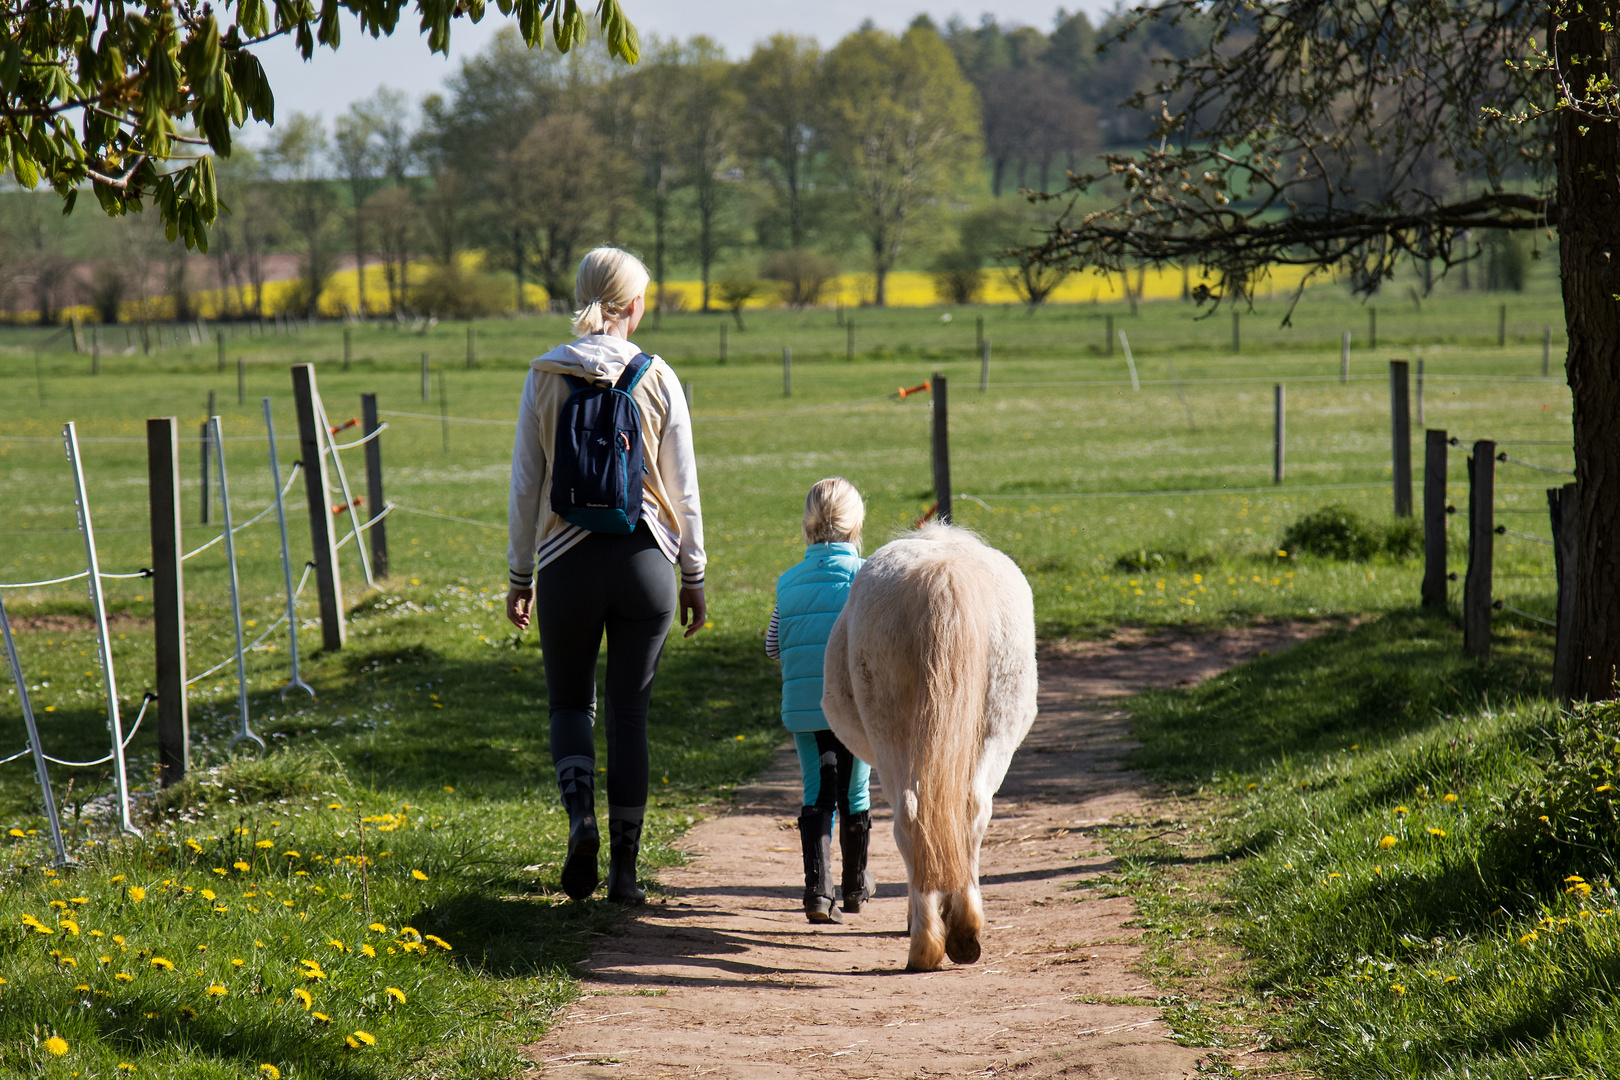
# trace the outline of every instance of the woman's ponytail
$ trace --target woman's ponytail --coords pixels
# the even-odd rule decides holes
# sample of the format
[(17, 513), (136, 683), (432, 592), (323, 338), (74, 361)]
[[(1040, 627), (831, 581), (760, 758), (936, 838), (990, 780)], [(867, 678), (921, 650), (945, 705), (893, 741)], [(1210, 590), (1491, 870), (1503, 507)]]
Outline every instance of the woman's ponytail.
[(650, 276), (639, 259), (625, 251), (611, 247), (601, 247), (588, 252), (581, 261), (576, 278), (575, 301), (579, 306), (573, 317), (573, 330), (578, 337), (605, 332), (609, 324), (620, 319), (638, 297), (645, 292)]

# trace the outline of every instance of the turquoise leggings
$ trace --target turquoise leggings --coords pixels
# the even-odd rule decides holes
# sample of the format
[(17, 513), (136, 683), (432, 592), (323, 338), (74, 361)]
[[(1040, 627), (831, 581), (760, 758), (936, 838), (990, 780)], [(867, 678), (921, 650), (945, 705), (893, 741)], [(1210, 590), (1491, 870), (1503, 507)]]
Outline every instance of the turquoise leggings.
[(856, 757), (828, 730), (811, 732), (795, 732), (794, 737), (801, 768), (804, 790), (803, 805), (849, 814), (860, 813), (870, 809), (869, 793), (870, 765)]

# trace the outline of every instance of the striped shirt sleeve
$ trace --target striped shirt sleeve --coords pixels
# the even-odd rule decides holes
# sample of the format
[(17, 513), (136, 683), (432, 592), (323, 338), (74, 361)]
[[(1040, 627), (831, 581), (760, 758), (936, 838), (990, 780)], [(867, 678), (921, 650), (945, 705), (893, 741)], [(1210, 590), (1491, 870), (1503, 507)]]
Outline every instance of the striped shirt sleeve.
[(765, 648), (767, 656), (771, 659), (780, 661), (779, 628), (779, 609), (773, 607), (766, 635)]

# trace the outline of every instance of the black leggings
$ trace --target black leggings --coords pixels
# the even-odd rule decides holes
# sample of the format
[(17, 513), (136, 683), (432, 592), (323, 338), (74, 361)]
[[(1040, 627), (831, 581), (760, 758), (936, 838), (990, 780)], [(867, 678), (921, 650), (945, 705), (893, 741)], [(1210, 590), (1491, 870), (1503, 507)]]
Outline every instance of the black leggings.
[(607, 636), (606, 701), (607, 790), (609, 806), (635, 810), (645, 806), (649, 781), (648, 708), (660, 653), (677, 608), (675, 571), (644, 523), (631, 535), (592, 533), (537, 572), (535, 612), (541, 640), (550, 711), (550, 750), (559, 769), (567, 759), (595, 761), (593, 732), (596, 698), (596, 666), (604, 628)]

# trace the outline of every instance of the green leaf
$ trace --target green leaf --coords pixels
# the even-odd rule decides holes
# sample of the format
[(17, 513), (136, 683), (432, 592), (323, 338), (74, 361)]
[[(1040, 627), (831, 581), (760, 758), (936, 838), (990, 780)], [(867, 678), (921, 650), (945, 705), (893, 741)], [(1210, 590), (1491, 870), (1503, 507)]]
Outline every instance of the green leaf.
[(71, 214), (75, 206), (78, 194), (78, 188), (74, 187), (68, 189), (63, 199), (63, 206), (61, 212), (64, 217)]
[(22, 49), (20, 41), (9, 38), (0, 43), (0, 89), (9, 94), (15, 90), (21, 67)]
[(10, 139), (13, 173), (19, 184), (30, 189), (38, 185), (39, 175), (36, 163), (28, 153), (25, 142), (14, 134)]

